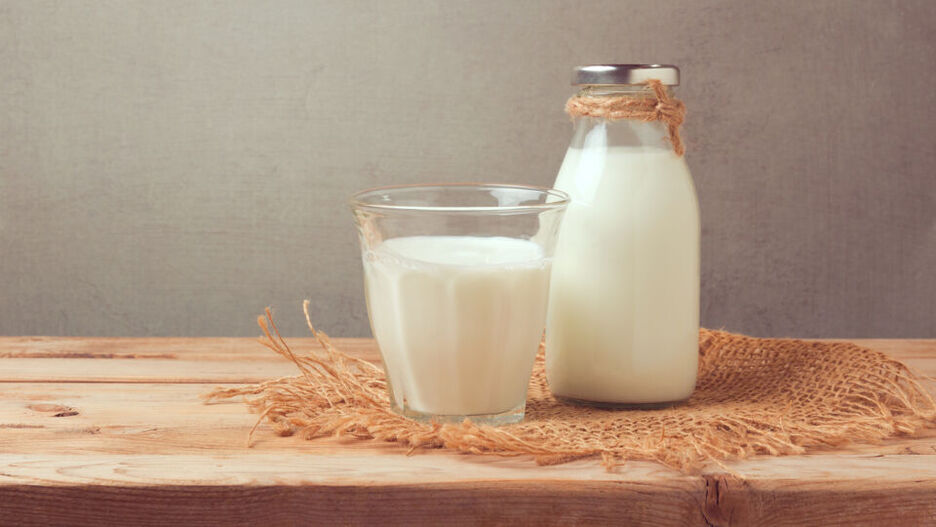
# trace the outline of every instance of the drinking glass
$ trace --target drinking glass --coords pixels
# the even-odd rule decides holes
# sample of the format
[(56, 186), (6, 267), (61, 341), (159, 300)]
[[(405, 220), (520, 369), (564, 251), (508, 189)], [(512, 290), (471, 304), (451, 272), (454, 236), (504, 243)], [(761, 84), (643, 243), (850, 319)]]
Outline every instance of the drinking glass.
[(474, 422), (499, 425), (523, 420), (527, 388), (545, 324), (551, 263), (560, 223), (569, 198), (565, 193), (547, 188), (493, 184), (436, 184), (384, 187), (355, 193), (350, 202), (360, 239), (367, 306), (372, 332), (379, 346), (387, 378), (392, 411), (421, 421), (460, 422), (467, 418)]

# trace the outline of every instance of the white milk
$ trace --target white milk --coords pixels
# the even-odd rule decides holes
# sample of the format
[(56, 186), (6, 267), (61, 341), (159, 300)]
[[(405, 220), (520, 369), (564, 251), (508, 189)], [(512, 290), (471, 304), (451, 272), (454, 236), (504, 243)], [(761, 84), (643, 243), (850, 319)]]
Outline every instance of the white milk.
[(546, 369), (551, 391), (558, 396), (599, 402), (631, 404), (673, 402), (687, 398), (695, 386), (698, 355), (699, 259), (699, 230), (698, 209), (694, 187), (684, 160), (666, 148), (606, 147), (588, 148), (569, 148), (554, 187), (569, 193), (572, 201), (564, 217), (553, 262), (547, 334)]
[(429, 414), (455, 416), (503, 413), (524, 403), (533, 363), (543, 331), (548, 292), (549, 263), (539, 245), (531, 241), (501, 237), (417, 236), (388, 239), (364, 256), (366, 294), (372, 330), (379, 344), (392, 389), (395, 406)]

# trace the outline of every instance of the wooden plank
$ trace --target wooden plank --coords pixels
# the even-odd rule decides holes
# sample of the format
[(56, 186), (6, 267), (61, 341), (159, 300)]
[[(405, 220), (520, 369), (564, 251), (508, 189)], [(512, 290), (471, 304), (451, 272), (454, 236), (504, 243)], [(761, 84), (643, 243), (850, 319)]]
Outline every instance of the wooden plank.
[[(0, 382), (77, 382), (208, 383), (252, 383), (297, 373), (292, 365), (250, 338), (82, 338), (42, 337), (0, 337)], [(857, 341), (863, 345), (889, 354), (928, 375), (936, 375), (936, 340), (881, 339)], [(342, 338), (333, 340), (337, 347), (345, 352), (370, 361), (379, 362), (379, 353), (373, 339)], [(295, 350), (319, 349), (316, 341), (310, 338), (288, 339)]]
[[(619, 524), (628, 525), (703, 525), (704, 489), (657, 488), (635, 483), (608, 484), (599, 482), (523, 481), (486, 481), (421, 485), (284, 485), (274, 479), (275, 483), (268, 485), (226, 481), (219, 485), (192, 485), (185, 482), (163, 481), (161, 485), (121, 486), (117, 491), (111, 482), (92, 486), (0, 485), (0, 517), (17, 524), (122, 525), (429, 525), (507, 524), (532, 525)], [(684, 499), (672, 500), (674, 492), (681, 492)]]
[[(166, 454), (177, 452), (205, 453), (224, 450), (240, 452), (244, 449), (247, 433), (256, 421), (256, 416), (247, 412), (246, 407), (239, 402), (205, 405), (199, 397), (211, 388), (205, 385), (57, 383), (8, 383), (0, 388), (0, 453), (47, 454), (125, 453)], [(400, 454), (400, 448), (391, 444), (354, 441), (313, 441), (275, 436), (263, 426), (252, 441), (252, 452), (270, 449), (280, 452), (324, 454), (333, 453), (358, 453), (362, 450)], [(880, 445), (855, 445), (830, 451), (832, 456), (859, 454), (875, 455), (917, 454), (936, 455), (936, 429), (926, 431), (918, 438), (894, 438)], [(517, 466), (530, 469), (529, 477), (540, 474), (549, 468), (534, 466), (529, 459), (518, 460)], [(581, 474), (586, 478), (597, 469), (597, 462), (587, 461), (588, 471)], [(466, 456), (455, 456), (457, 466), (464, 462)], [(775, 477), (786, 477), (785, 471)]]
[[(256, 338), (243, 337), (229, 338), (216, 337), (182, 338), (60, 337), (34, 336), (0, 336), (0, 359), (13, 357), (60, 358), (174, 358), (167, 356), (196, 360), (248, 360), (252, 358), (264, 359), (273, 356), (271, 352), (257, 342)], [(936, 348), (936, 339), (816, 339), (828, 342), (849, 342), (881, 351), (901, 360), (905, 358), (933, 358), (933, 352)], [(371, 359), (379, 359), (374, 340), (369, 338), (336, 338), (332, 341), (344, 351)], [(316, 340), (308, 337), (287, 338), (287, 342), (297, 350), (318, 348)]]
[[(120, 338), (96, 338), (4, 337), (0, 340), (0, 382), (55, 382), (152, 383), (208, 383), (239, 384), (260, 382), (274, 378), (298, 374), (296, 368), (289, 362), (250, 338), (146, 338), (142, 339)], [(379, 354), (373, 339), (336, 339), (342, 351), (379, 363)], [(312, 338), (289, 339), (290, 344), (296, 351), (319, 349), (318, 343)]]
[[(281, 520), (285, 522), (390, 523), (496, 521), (527, 524), (562, 524), (588, 522), (647, 525), (842, 524), (923, 524), (936, 518), (936, 481), (930, 472), (920, 480), (919, 464), (901, 456), (879, 458), (890, 470), (894, 478), (857, 478), (845, 473), (803, 482), (796, 477), (783, 480), (706, 473), (698, 477), (658, 476), (651, 464), (635, 463), (620, 480), (596, 470), (583, 479), (580, 467), (548, 467), (535, 478), (513, 472), (512, 460), (469, 459), (455, 474), (440, 470), (437, 456), (389, 456), (374, 460), (372, 456), (195, 455), (101, 455), (59, 455), (25, 456), (0, 455), (0, 518), (18, 524), (54, 520), (75, 524), (149, 524), (171, 522), (185, 524)], [(416, 468), (430, 476), (415, 482), (407, 480)], [(918, 472), (910, 478), (900, 474), (917, 467)], [(809, 466), (794, 462), (794, 469)]]
[(256, 383), (275, 378), (298, 374), (295, 366), (284, 359), (272, 356), (268, 358), (249, 361), (221, 360), (142, 359), (1, 359), (0, 383), (20, 382), (53, 383), (71, 382), (82, 383), (138, 383), (189, 384), (193, 383), (236, 384)]
[[(0, 337), (0, 359), (11, 358), (75, 358), (144, 359), (235, 360), (268, 359), (276, 355), (259, 343), (257, 338), (120, 338), (110, 337), (102, 338), (70, 337)], [(378, 357), (374, 340), (369, 338), (341, 338), (333, 340), (345, 352)], [(317, 340), (307, 337), (286, 339), (295, 350), (318, 349)]]
[[(916, 481), (901, 481), (855, 478), (853, 474), (843, 479), (820, 480), (803, 483), (794, 478), (787, 480), (761, 480), (720, 474), (706, 477), (706, 505), (703, 513), (706, 525), (764, 525), (779, 526), (830, 525), (867, 525), (871, 526), (892, 525), (931, 525), (936, 523), (936, 481), (932, 478)], [(892, 467), (898, 471), (909, 464)]]
[[(896, 438), (877, 445), (858, 445), (789, 457), (763, 457), (728, 464), (728, 472), (715, 466), (700, 475), (684, 475), (653, 463), (632, 462), (609, 474), (592, 459), (551, 467), (536, 467), (531, 459), (472, 456), (422, 450), (408, 457), (394, 444), (331, 439), (315, 441), (276, 437), (263, 427), (251, 449), (243, 443), (255, 419), (240, 402), (204, 406), (198, 397), (216, 383), (236, 382), (238, 376), (260, 379), (293, 372), (292, 365), (248, 339), (38, 339), (35, 348), (25, 339), (0, 339), (0, 353), (27, 352), (31, 355), (0, 359), (0, 458), (0, 524), (211, 524), (380, 523), (384, 524), (493, 522), (543, 525), (576, 523), (657, 524), (920, 524), (936, 522), (936, 429), (915, 438)], [(936, 375), (936, 341), (872, 341), (863, 344), (918, 363), (925, 374)], [(374, 360), (377, 356), (371, 340), (336, 341), (341, 348)], [(36, 382), (17, 382), (8, 365), (38, 376), (37, 361), (48, 372)]]

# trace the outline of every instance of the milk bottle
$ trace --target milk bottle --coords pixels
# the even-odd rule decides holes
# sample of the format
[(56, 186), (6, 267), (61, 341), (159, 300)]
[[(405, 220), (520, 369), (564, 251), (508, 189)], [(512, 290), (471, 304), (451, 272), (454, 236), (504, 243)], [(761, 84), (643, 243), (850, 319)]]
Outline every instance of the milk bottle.
[[(699, 303), (699, 212), (693, 182), (683, 156), (675, 154), (671, 137), (662, 123), (577, 116), (574, 135), (554, 185), (572, 197), (560, 233), (553, 262), (546, 336), (547, 341), (546, 370), (550, 388), (557, 397), (597, 404), (653, 407), (686, 400), (695, 387), (698, 353)], [(607, 65), (578, 68), (576, 78), (584, 94), (593, 97), (653, 97), (640, 83), (651, 77), (669, 86), (678, 85), (678, 69), (670, 66)]]

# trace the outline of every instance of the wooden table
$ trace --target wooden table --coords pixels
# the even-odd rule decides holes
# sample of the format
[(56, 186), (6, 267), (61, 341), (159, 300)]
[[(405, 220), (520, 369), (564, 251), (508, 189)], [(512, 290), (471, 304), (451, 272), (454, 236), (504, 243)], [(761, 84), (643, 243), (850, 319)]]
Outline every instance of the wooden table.
[[(241, 403), (204, 405), (198, 397), (216, 385), (250, 383), (294, 373), (293, 366), (250, 339), (131, 339), (0, 337), (0, 524), (128, 524), (378, 524), (447, 523), (578, 524), (582, 523), (735, 525), (872, 524), (936, 524), (936, 430), (914, 439), (900, 438), (877, 445), (825, 451), (803, 456), (753, 459), (729, 464), (735, 475), (715, 467), (699, 475), (684, 475), (649, 462), (631, 462), (614, 473), (606, 473), (595, 459), (539, 468), (529, 459), (472, 456), (425, 450), (406, 457), (401, 447), (390, 444), (329, 439), (316, 441), (277, 437), (264, 428), (255, 435), (253, 448), (245, 448), (245, 438), (255, 419)], [(936, 340), (867, 340), (855, 342), (886, 352), (929, 375), (936, 375)], [(378, 361), (374, 343), (367, 339), (336, 339), (339, 349)], [(314, 346), (310, 339), (292, 339), (294, 350)]]

